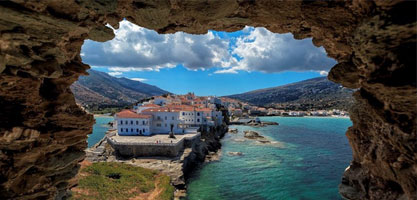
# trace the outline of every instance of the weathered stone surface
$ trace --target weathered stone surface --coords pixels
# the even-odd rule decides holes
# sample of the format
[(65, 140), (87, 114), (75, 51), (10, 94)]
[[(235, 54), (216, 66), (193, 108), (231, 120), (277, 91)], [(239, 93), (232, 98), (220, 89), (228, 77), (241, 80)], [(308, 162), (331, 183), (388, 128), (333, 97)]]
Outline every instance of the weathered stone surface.
[(399, 1), (353, 1), (311, 2), (291, 1), (285, 2), (269, 0), (249, 1), (242, 0), (190, 1), (167, 0), (163, 1), (132, 0), (106, 1), (67, 0), (35, 1), (14, 0), (10, 1), (0, 1), (0, 86), (0, 195), (4, 198), (29, 199), (40, 198), (62, 198), (67, 188), (71, 187), (68, 181), (77, 171), (79, 161), (84, 158), (83, 150), (86, 146), (86, 135), (91, 132), (92, 118), (77, 107), (69, 87), (89, 67), (82, 63), (79, 55), (84, 39), (103, 41), (113, 38), (113, 34), (104, 26), (108, 23), (116, 29), (123, 18), (144, 27), (163, 33), (182, 31), (190, 33), (206, 33), (208, 29), (231, 31), (242, 29), (245, 25), (265, 27), (276, 33), (292, 32), (297, 39), (312, 37), (315, 45), (324, 46), (329, 56), (335, 58), (340, 63), (331, 70), (329, 78), (351, 88), (360, 88), (355, 95), (357, 102), (351, 112), (353, 124), (347, 133), (354, 155), (351, 166), (345, 173), (341, 186), (342, 195), (349, 198), (372, 199), (393, 199), (402, 198), (417, 199), (417, 143), (416, 34), (416, 3)]
[(231, 156), (241, 156), (244, 154), (241, 152), (229, 152), (227, 153)]
[(251, 139), (262, 139), (265, 138), (258, 133), (254, 131), (244, 131), (244, 137)]

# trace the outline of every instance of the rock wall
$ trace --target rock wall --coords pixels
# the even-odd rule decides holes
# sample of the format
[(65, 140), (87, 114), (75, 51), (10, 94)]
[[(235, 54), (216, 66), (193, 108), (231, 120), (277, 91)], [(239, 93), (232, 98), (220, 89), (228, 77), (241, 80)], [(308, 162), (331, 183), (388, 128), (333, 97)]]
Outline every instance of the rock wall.
[(210, 130), (203, 129), (201, 133), (201, 137), (198, 141), (194, 142), (192, 146), (191, 145), (192, 150), (189, 155), (185, 158), (183, 163), (182, 170), (184, 174), (184, 178), (186, 182), (192, 175), (194, 171), (200, 167), (205, 161), (212, 161), (210, 160), (213, 156), (218, 158), (221, 155), (216, 155), (221, 147), (221, 140), (228, 131), (228, 127), (224, 122), (224, 124), (215, 128), (210, 128)]
[(83, 149), (87, 147), (86, 135), (91, 132), (93, 118), (77, 107), (69, 87), (80, 75), (85, 74), (88, 66), (82, 63), (79, 54), (84, 40), (106, 41), (114, 37), (112, 30), (106, 27), (107, 23), (117, 28), (118, 22), (125, 18), (138, 25), (164, 33), (183, 31), (190, 33), (206, 33), (208, 29), (231, 31), (242, 29), (245, 25), (265, 27), (276, 33), (293, 33), (296, 40), (312, 36), (315, 46), (324, 46), (329, 56), (340, 62), (330, 72), (329, 79), (351, 88), (360, 88), (355, 94), (356, 102), (350, 114), (354, 125), (346, 132), (354, 153), (352, 164), (345, 173), (340, 188), (342, 195), (351, 199), (393, 199), (402, 198), (417, 199), (417, 139), (416, 38), (416, 2), (400, 1), (348, 1), (316, 2), (260, 0), (236, 0), (190, 1), (168, 0), (155, 1), (141, 0), (104, 0), (100, 1), (72, 0), (63, 1), (59, 0), (40, 1), (30, 0), (0, 1), (0, 174), (0, 195), (4, 198), (29, 199), (40, 198), (61, 198), (71, 185), (68, 181), (78, 170), (78, 162), (84, 158)]

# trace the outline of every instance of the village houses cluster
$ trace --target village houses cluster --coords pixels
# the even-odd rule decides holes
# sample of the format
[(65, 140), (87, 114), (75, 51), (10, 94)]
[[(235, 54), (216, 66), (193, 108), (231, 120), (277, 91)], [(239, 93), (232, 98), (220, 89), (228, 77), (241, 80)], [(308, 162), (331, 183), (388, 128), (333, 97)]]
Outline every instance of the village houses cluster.
[(233, 118), (249, 117), (250, 116), (292, 116), (296, 117), (301, 116), (348, 116), (348, 112), (340, 110), (335, 109), (331, 110), (322, 110), (300, 111), (286, 110), (271, 108), (267, 108), (255, 106), (250, 104), (233, 99), (225, 97), (221, 97), (222, 105), (228, 109), (228, 114)]
[(132, 109), (123, 110), (115, 115), (115, 118), (118, 135), (122, 136), (143, 135), (147, 136), (157, 134), (166, 134), (170, 133), (179, 134), (183, 134), (189, 132), (195, 132), (197, 128), (206, 127), (213, 127), (221, 125), (223, 122), (223, 116), (219, 108), (222, 103), (220, 99), (214, 96), (204, 97), (195, 96), (194, 93), (189, 93), (185, 95), (171, 95), (171, 94), (153, 97), (149, 99), (136, 104)]

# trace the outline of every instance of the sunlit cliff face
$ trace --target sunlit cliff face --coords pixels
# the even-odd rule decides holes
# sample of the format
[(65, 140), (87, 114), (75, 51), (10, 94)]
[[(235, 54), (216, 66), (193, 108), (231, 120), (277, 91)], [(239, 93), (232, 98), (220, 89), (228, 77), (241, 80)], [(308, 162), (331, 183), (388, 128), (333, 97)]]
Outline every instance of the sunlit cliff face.
[(240, 1), (199, 2), (166, 1), (151, 2), (126, 0), (122, 1), (96, 2), (92, 1), (0, 2), (0, 107), (0, 150), (0, 195), (5, 198), (27, 199), (44, 198), (61, 198), (67, 195), (66, 191), (77, 182), (69, 180), (78, 172), (78, 163), (83, 159), (86, 146), (86, 135), (90, 132), (94, 120), (76, 105), (69, 86), (90, 67), (83, 63), (80, 56), (81, 47), (86, 39), (102, 42), (110, 40), (115, 36), (106, 23), (117, 29), (123, 17), (137, 25), (162, 33), (172, 33), (180, 31), (203, 34), (209, 30), (226, 31), (238, 31), (246, 26), (263, 27), (274, 33), (292, 33), (296, 39), (311, 38), (315, 46), (323, 46), (329, 56), (339, 63), (329, 71), (329, 79), (351, 88), (361, 88), (355, 93), (356, 103), (350, 114), (353, 122), (347, 133), (353, 152), (352, 164), (345, 173), (340, 189), (342, 195), (351, 199), (396, 199), (403, 198), (416, 199), (417, 149), (415, 144), (417, 117), (416, 76), (416, 19), (415, 2), (387, 1), (317, 2)]

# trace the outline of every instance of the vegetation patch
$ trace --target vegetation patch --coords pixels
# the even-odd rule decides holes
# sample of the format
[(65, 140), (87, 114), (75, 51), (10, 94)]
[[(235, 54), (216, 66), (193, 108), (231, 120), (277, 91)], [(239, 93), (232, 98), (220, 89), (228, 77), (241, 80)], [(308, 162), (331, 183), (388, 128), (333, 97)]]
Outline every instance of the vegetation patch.
[(79, 176), (79, 185), (72, 190), (73, 194), (72, 199), (132, 199), (130, 198), (139, 199), (151, 199), (168, 200), (173, 198), (174, 187), (170, 185), (170, 179), (167, 175), (159, 174), (157, 171), (143, 168), (121, 163), (101, 162), (99, 163), (94, 163), (81, 169)]
[(91, 106), (87, 106), (86, 108), (90, 113), (95, 114), (108, 114), (113, 115), (118, 112), (119, 112), (124, 109), (128, 109), (130, 108), (126, 105), (104, 105), (96, 106), (98, 105), (95, 105)]

